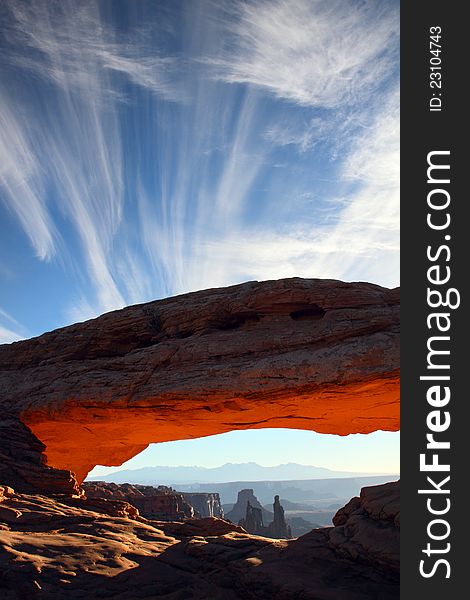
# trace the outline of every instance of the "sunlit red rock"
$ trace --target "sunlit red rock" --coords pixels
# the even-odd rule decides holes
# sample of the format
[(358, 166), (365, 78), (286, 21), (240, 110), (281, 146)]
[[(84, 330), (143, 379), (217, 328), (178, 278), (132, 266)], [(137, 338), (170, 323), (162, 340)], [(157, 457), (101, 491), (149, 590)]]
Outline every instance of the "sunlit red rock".
[[(238, 429), (273, 427), (288, 427), (342, 435), (399, 429), (399, 292), (370, 284), (296, 278), (276, 281), (256, 282), (198, 292), (126, 308), (28, 340), (0, 347), (0, 374), (1, 408), (27, 427), (45, 447), (42, 454), (50, 468), (74, 473), (79, 483), (95, 465), (118, 465), (142, 451), (149, 443), (200, 437)], [(29, 479), (28, 469), (19, 466), (12, 479)], [(52, 469), (44, 479), (49, 490), (54, 488)], [(38, 472), (33, 470), (35, 485), (41, 487)]]
[[(7, 600), (38, 598), (56, 600), (75, 598), (130, 600), (154, 598), (190, 598), (194, 600), (248, 600), (258, 598), (321, 600), (395, 600), (399, 598), (397, 501), (399, 496), (399, 483), (363, 489), (354, 510), (342, 509), (341, 525), (313, 530), (300, 538), (291, 540), (275, 540), (248, 534), (241, 527), (220, 519), (211, 518), (174, 522), (147, 520), (137, 515), (115, 515), (119, 501), (102, 501), (96, 511), (96, 500), (58, 498), (22, 494), (0, 488), (0, 591)], [(111, 513), (105, 512), (107, 502)]]

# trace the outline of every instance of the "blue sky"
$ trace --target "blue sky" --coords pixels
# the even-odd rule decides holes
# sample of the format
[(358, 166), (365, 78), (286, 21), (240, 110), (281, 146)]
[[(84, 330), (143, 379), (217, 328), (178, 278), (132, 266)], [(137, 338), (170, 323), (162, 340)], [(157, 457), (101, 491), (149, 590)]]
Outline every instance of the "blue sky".
[(399, 284), (399, 176), (398, 1), (277, 0), (249, 2), (198, 1), (5, 1), (0, 5), (0, 44), (3, 85), (0, 94), (0, 341), (6, 343), (34, 335), (123, 306), (189, 291), (250, 280), (297, 276), (365, 280), (391, 287)]
[(234, 431), (209, 437), (150, 445), (147, 450), (118, 467), (97, 467), (91, 472), (90, 476), (107, 474), (124, 469), (136, 469), (152, 465), (179, 466), (195, 466), (216, 467), (226, 463), (241, 463), (256, 462), (264, 466), (275, 466), (289, 462), (325, 467), (337, 471), (351, 471), (371, 473), (399, 473), (399, 436), (393, 432), (377, 432), (367, 435), (360, 434), (345, 436), (323, 435), (308, 431), (281, 429), (254, 430)]

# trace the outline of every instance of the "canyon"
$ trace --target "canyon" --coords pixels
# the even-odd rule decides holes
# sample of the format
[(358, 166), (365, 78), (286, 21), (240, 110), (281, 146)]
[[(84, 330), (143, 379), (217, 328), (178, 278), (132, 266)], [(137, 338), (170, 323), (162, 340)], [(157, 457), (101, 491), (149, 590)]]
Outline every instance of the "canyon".
[(273, 517), (272, 521), (268, 522), (263, 519), (263, 507), (253, 506), (249, 500), (246, 502), (245, 517), (241, 519), (237, 522), (243, 529), (250, 533), (275, 539), (289, 539), (293, 537), (291, 528), (286, 522), (284, 514), (284, 510), (279, 500), (279, 496), (275, 494), (273, 506)]
[(97, 599), (136, 600), (151, 598), (205, 600), (303, 599), (308, 600), (394, 600), (399, 599), (399, 483), (395, 482), (365, 489), (336, 515), (334, 526), (314, 530), (296, 539), (276, 540), (249, 534), (239, 526), (221, 519), (209, 518), (170, 522), (143, 519), (127, 502), (106, 500), (99, 501), (18, 493), (6, 486), (0, 487), (0, 589), (5, 600), (67, 600), (83, 598)]
[(246, 488), (239, 491), (237, 495), (237, 501), (231, 509), (226, 515), (228, 519), (235, 523), (239, 523), (240, 520), (244, 519), (246, 515), (247, 505), (249, 503), (251, 507), (257, 508), (260, 511), (263, 521), (266, 522), (273, 518), (273, 513), (265, 509), (261, 504), (255, 495), (253, 489), (249, 488)]
[(332, 280), (294, 278), (275, 281), (253, 282), (199, 292), (132, 306), (28, 340), (0, 346), (0, 588), (7, 600), (27, 598), (147, 598), (242, 599), (246, 598), (387, 599), (398, 598), (399, 483), (368, 487), (336, 514), (334, 526), (316, 529), (294, 540), (271, 539), (250, 534), (238, 525), (217, 517), (194, 518), (183, 496), (175, 507), (167, 497), (161, 506), (179, 513), (175, 521), (161, 521), (155, 500), (141, 491), (139, 502), (150, 518), (145, 518), (131, 501), (88, 495), (81, 482), (96, 465), (117, 466), (155, 442), (194, 438), (238, 429), (284, 427), (341, 435), (399, 430), (399, 292), (368, 283), (348, 283)]
[(214, 492), (203, 493), (181, 492), (175, 490), (170, 487), (162, 485), (156, 487), (148, 485), (130, 484), (119, 484), (108, 482), (98, 481), (94, 482), (84, 482), (81, 487), (87, 498), (100, 498), (125, 501), (136, 507), (141, 515), (145, 517), (166, 520), (183, 520), (189, 518), (204, 518), (209, 517), (224, 518), (224, 513), (218, 493)]
[(182, 520), (202, 516), (204, 516), (196, 513), (193, 506), (187, 502), (181, 493), (176, 492), (172, 489), (165, 486), (143, 486), (127, 484), (120, 484), (97, 482), (90, 483), (86, 482), (82, 484), (82, 489), (87, 499), (95, 498), (99, 498), (114, 500), (122, 500), (134, 506), (142, 516), (155, 519), (168, 520)]

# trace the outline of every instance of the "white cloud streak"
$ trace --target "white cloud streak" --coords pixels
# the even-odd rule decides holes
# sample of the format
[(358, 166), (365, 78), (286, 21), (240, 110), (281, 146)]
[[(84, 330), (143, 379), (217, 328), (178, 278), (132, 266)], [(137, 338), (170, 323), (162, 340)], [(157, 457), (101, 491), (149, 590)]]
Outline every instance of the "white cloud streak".
[(239, 16), (231, 30), (233, 38), (226, 57), (214, 57), (211, 63), (218, 67), (217, 76), (229, 82), (246, 83), (258, 86), (270, 91), (278, 97), (306, 106), (316, 106), (334, 108), (366, 98), (379, 86), (396, 62), (397, 41), (399, 24), (397, 7), (383, 2), (345, 2), (341, 0), (270, 0), (243, 2), (235, 5)]
[(298, 223), (293, 226), (278, 227), (276, 231), (251, 227), (232, 230), (228, 236), (206, 240), (198, 250), (196, 262), (202, 263), (210, 258), (211, 268), (206, 270), (200, 282), (202, 288), (223, 285), (247, 279), (265, 279), (294, 276), (336, 278), (346, 280), (366, 280), (393, 287), (399, 284), (399, 157), (398, 92), (393, 92), (368, 128), (355, 138), (349, 153), (343, 163), (340, 175), (342, 180), (355, 182), (357, 188), (346, 197), (330, 199), (336, 206), (333, 222), (309, 226)]
[[(74, 6), (63, 3), (61, 7), (65, 17), (60, 23), (52, 23), (44, 5), (33, 4), (27, 9), (17, 9), (16, 14), (22, 33), (30, 46), (46, 57), (46, 74), (61, 87), (62, 93), (58, 104), (43, 115), (43, 132), (44, 150), (48, 155), (47, 166), (59, 197), (59, 205), (65, 216), (73, 223), (81, 241), (90, 278), (95, 283), (98, 306), (102, 312), (125, 304), (113, 278), (108, 262), (108, 256), (113, 236), (118, 229), (122, 217), (123, 201), (122, 195), (121, 150), (117, 116), (114, 107), (106, 104), (109, 99), (107, 92), (111, 87), (109, 80), (105, 77), (93, 53), (102, 38), (97, 16), (87, 10), (79, 9), (78, 16), (73, 14)], [(37, 66), (37, 75), (43, 74), (40, 69), (45, 64), (42, 60)], [(94, 39), (94, 48), (89, 46), (90, 34)]]
[[(13, 35), (28, 51), (6, 57), (19, 69), (49, 86), (40, 120), (23, 119), (9, 98), (0, 105), (3, 141), (1, 148), (4, 201), (19, 221), (41, 260), (60, 255), (65, 263), (83, 269), (92, 291), (84, 284), (66, 313), (66, 320), (82, 320), (127, 303), (246, 280), (298, 276), (372, 280), (385, 285), (398, 284), (398, 96), (396, 88), (397, 10), (382, 2), (348, 3), (336, 1), (277, 0), (268, 2), (226, 3), (224, 20), (207, 18), (214, 4), (194, 3), (188, 13), (186, 59), (151, 53), (138, 32), (121, 40), (103, 21), (95, 2), (51, 4), (47, 2), (9, 3), (14, 19)], [(297, 148), (303, 157), (316, 152), (319, 143), (329, 146), (328, 160), (337, 159), (336, 175), (346, 192), (328, 197), (330, 220), (304, 218), (314, 207), (316, 189), (304, 189), (305, 202), (299, 201), (286, 223), (253, 215), (260, 181), (270, 173), (275, 148)], [(130, 148), (124, 133), (123, 110), (137, 100), (126, 87), (138, 89), (143, 99), (141, 118), (133, 124)], [(293, 121), (272, 118), (264, 123), (266, 94), (282, 106), (281, 117), (289, 110), (307, 111)], [(280, 201), (273, 188), (273, 199), (267, 197), (265, 214)], [(302, 188), (302, 176), (289, 175), (291, 183)], [(67, 247), (58, 235), (67, 226)]]
[(33, 150), (34, 144), (27, 131), (22, 124), (21, 116), (13, 114), (9, 107), (9, 102), (0, 94), (0, 185), (4, 191), (3, 201), (12, 213), (18, 218), (38, 257), (43, 260), (49, 260), (55, 252), (55, 242), (57, 234), (48, 210), (46, 203), (43, 198), (42, 173)]
[(265, 136), (268, 141), (278, 146), (296, 146), (302, 154), (311, 149), (320, 141), (324, 138), (327, 129), (329, 129), (326, 122), (318, 118), (313, 118), (307, 124), (303, 123), (301, 125), (286, 123), (276, 123), (270, 126), (266, 131)]
[(335, 139), (330, 150), (334, 159), (340, 150), (343, 156), (338, 181), (354, 183), (355, 191), (342, 198), (330, 198), (336, 207), (333, 224), (277, 226), (273, 231), (258, 227), (244, 227), (235, 221), (228, 235), (204, 240), (198, 250), (198, 265), (211, 263), (210, 270), (199, 271), (201, 287), (225, 284), (248, 277), (261, 279), (294, 276), (366, 279), (394, 286), (399, 282), (399, 101), (396, 77), (386, 84), (396, 69), (398, 28), (398, 10), (385, 3), (355, 3), (296, 0), (279, 2), (247, 2), (237, 5), (239, 20), (230, 21), (231, 49), (225, 56), (208, 59), (208, 63), (215, 68), (215, 77), (227, 82), (247, 83), (296, 104), (323, 109), (322, 115), (312, 117), (304, 124), (284, 122), (273, 123), (266, 131), (265, 138), (276, 146), (296, 146), (301, 153), (311, 151), (317, 143)]
[[(53, 3), (43, 0), (32, 0), (27, 3), (10, 2), (9, 6), (14, 16), (17, 36), (27, 48), (39, 51), (41, 56), (34, 58), (25, 52), (9, 58), (17, 65), (49, 79), (66, 91), (87, 89), (91, 92), (103, 93), (103, 85), (95, 74), (100, 72), (101, 78), (106, 70), (118, 72), (134, 83), (168, 100), (180, 101), (183, 91), (175, 75), (175, 59), (171, 57), (160, 57), (144, 45), (145, 41), (141, 38), (126, 40), (123, 35), (117, 40), (116, 32), (104, 23), (100, 15), (100, 4), (91, 0), (78, 2), (69, 0)], [(110, 87), (104, 88), (111, 96), (120, 97), (119, 91)]]
[(1, 325), (0, 326), (0, 344), (7, 344), (24, 339), (24, 337), (19, 333)]
[[(398, 12), (384, 3), (365, 3), (352, 5), (344, 2), (295, 1), (238, 3), (238, 19), (227, 23), (232, 36), (229, 54), (207, 58), (214, 78), (231, 83), (247, 83), (282, 99), (323, 111), (320, 116), (312, 116), (304, 123), (275, 122), (265, 131), (265, 139), (276, 146), (296, 146), (301, 153), (313, 150), (318, 142), (330, 143), (331, 158), (342, 157), (337, 177), (339, 182), (354, 184), (354, 189), (341, 198), (331, 197), (332, 221), (311, 226), (302, 223), (302, 209), (297, 223), (271, 225), (268, 229), (260, 224), (250, 226), (238, 219), (235, 211), (228, 214), (211, 213), (218, 230), (195, 241), (192, 251), (193, 260), (186, 262), (185, 287), (181, 290), (226, 285), (249, 278), (260, 279), (295, 276), (336, 278), (349, 280), (362, 279), (393, 286), (399, 283), (399, 118), (397, 78), (384, 85), (396, 68), (398, 25)], [(234, 183), (248, 179), (250, 174), (229, 160), (224, 174)], [(242, 144), (233, 143), (232, 151), (236, 156), (249, 155), (250, 139), (244, 140), (241, 129)], [(237, 206), (236, 198), (222, 185), (219, 189), (227, 204)], [(256, 177), (262, 168), (259, 164), (255, 168)]]
[(133, 83), (163, 98), (173, 100), (182, 99), (178, 86), (171, 81), (171, 69), (174, 61), (169, 57), (141, 56), (135, 46), (114, 43), (112, 34), (101, 21), (97, 4), (68, 2), (57, 4), (34, 1), (26, 4), (13, 2), (9, 4), (14, 22), (14, 35), (29, 52), (12, 54), (9, 58), (15, 65), (56, 86), (56, 95), (35, 125), (39, 132), (39, 142), (35, 143), (27, 136), (32, 123), (22, 122), (3, 102), (0, 108), (2, 123), (0, 150), (3, 165), (1, 174), (6, 203), (19, 220), (41, 259), (49, 259), (57, 252), (55, 228), (47, 208), (44, 179), (53, 181), (58, 209), (73, 226), (80, 240), (88, 275), (95, 288), (95, 300), (81, 302), (71, 309), (72, 314), (98, 313), (123, 306), (126, 302), (119, 288), (113, 256), (116, 237), (122, 225), (124, 200), (123, 195), (123, 153), (119, 109), (125, 97), (110, 77), (113, 71), (125, 76)]

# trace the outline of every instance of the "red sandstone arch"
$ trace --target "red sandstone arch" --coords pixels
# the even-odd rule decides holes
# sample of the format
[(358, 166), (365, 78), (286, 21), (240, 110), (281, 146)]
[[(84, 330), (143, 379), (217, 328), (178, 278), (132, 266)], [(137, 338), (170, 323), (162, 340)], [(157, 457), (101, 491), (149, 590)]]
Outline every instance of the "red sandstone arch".
[(74, 472), (80, 482), (95, 465), (118, 465), (143, 450), (149, 443), (204, 436), (239, 429), (273, 427), (288, 427), (342, 435), (399, 429), (399, 292), (371, 284), (297, 278), (276, 281), (256, 282), (192, 293), (127, 308), (26, 341), (0, 346), (2, 409), (18, 417), (43, 444), (48, 466)]

